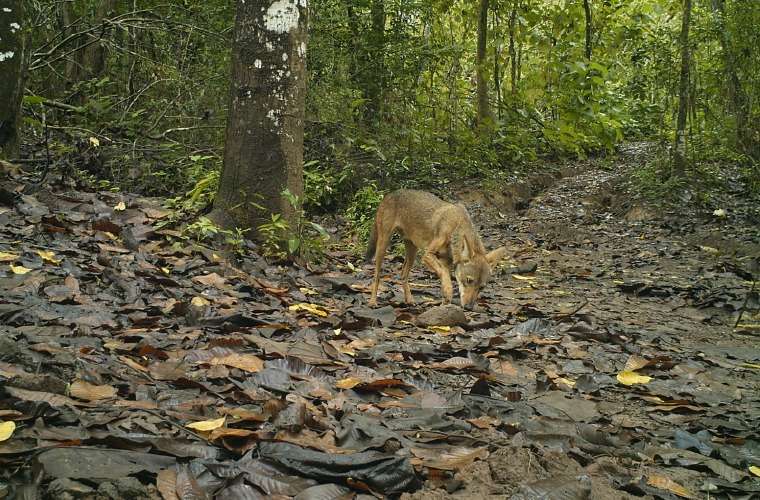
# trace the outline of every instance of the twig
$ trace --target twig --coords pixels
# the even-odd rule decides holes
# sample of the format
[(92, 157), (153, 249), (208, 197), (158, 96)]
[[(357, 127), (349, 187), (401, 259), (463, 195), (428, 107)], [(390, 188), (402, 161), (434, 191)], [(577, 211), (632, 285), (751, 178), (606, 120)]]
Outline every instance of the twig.
[(734, 325), (734, 329), (736, 329), (740, 322), (750, 297), (754, 291), (757, 282), (754, 278), (750, 290), (746, 295), (738, 316)]
[(584, 300), (580, 305), (570, 312), (566, 313), (562, 313), (554, 315), (554, 319), (560, 319), (572, 316), (574, 315), (589, 304), (589, 300), (585, 299)]

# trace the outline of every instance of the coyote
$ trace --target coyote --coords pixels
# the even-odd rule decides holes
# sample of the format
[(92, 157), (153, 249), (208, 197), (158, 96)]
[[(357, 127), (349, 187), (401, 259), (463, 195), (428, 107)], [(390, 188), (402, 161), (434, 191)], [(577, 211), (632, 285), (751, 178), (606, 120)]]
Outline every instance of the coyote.
[(387, 194), (378, 207), (366, 254), (366, 261), (370, 262), (374, 255), (375, 261), (375, 271), (369, 306), (377, 306), (377, 295), (383, 258), (393, 233), (397, 231), (403, 236), (405, 248), (405, 259), (401, 273), (405, 303), (414, 303), (408, 281), (408, 277), (419, 248), (423, 251), (422, 262), (439, 276), (442, 284), (443, 305), (451, 303), (453, 292), (451, 277), (451, 266), (459, 288), (461, 305), (469, 311), (474, 307), (480, 290), (489, 279), (492, 265), (505, 256), (507, 248), (501, 247), (487, 253), (465, 207), (460, 204), (448, 203), (427, 192), (403, 189)]

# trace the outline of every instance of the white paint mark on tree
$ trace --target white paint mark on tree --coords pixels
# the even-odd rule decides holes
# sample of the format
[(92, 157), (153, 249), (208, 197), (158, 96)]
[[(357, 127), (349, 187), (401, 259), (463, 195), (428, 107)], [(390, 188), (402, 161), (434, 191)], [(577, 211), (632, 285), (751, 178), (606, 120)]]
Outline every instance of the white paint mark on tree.
[(13, 58), (15, 54), (11, 51), (6, 51), (8, 52), (0, 52), (0, 62)]
[(267, 30), (280, 34), (287, 33), (298, 26), (299, 16), (299, 10), (293, 0), (277, 0), (270, 5), (264, 17), (265, 25)]

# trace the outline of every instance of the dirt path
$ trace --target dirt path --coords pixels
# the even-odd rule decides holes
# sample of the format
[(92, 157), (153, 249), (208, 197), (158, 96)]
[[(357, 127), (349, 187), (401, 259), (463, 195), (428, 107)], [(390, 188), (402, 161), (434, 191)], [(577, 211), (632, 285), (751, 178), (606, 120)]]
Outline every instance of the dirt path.
[[(506, 417), (501, 425), (514, 425), (520, 436), (538, 448), (501, 451), (459, 475), (465, 486), (452, 497), (472, 498), (511, 493), (527, 479), (556, 478), (554, 486), (582, 488), (577, 474), (590, 473), (593, 486), (592, 498), (620, 498), (626, 494), (608, 489), (614, 485), (636, 495), (663, 495), (662, 488), (682, 496), (706, 496), (715, 484), (723, 487), (747, 475), (747, 467), (758, 462), (760, 342), (756, 332), (735, 333), (733, 326), (751, 285), (722, 260), (693, 242), (711, 233), (710, 223), (686, 234), (640, 207), (618, 201), (627, 210), (611, 212), (613, 189), (647, 153), (644, 145), (633, 145), (608, 169), (592, 168), (562, 179), (531, 201), (528, 209), (516, 215), (504, 215), (494, 208), (471, 207), (493, 247), (506, 234), (516, 255), (513, 267), (537, 263), (535, 274), (503, 276), (491, 289), (490, 305), (498, 314), (537, 319), (529, 333), (541, 332), (535, 346), (525, 341), (502, 361), (501, 382), (515, 385), (539, 415), (527, 419)], [(615, 378), (624, 369), (653, 377), (648, 383), (625, 386)], [(420, 493), (418, 498), (447, 498), (441, 491)], [(728, 458), (752, 449), (746, 462)], [(738, 441), (750, 445), (742, 451), (730, 444)], [(720, 457), (730, 465), (711, 461)], [(521, 343), (512, 337), (506, 343)]]
[[(42, 191), (0, 208), (0, 438), (0, 492), (32, 498), (334, 498), (369, 498), (369, 493), (416, 498), (705, 498), (750, 498), (760, 492), (752, 467), (760, 466), (759, 345), (756, 334), (756, 299), (749, 300), (744, 334), (731, 328), (750, 288), (733, 260), (699, 248), (722, 221), (645, 217), (648, 211), (621, 203), (613, 188), (643, 154), (633, 148), (608, 168), (594, 167), (557, 181), (519, 213), (501, 213), (496, 207), (469, 207), (489, 246), (506, 242), (514, 256), (485, 288), (483, 302), (466, 327), (415, 327), (413, 317), (439, 301), (439, 284), (419, 265), (412, 273), (416, 307), (403, 307), (396, 280), (400, 261), (388, 262), (380, 309), (366, 307), (371, 272), (350, 265), (348, 253), (336, 249), (327, 264), (315, 270), (273, 265), (250, 253), (237, 268), (224, 263), (215, 252), (182, 238), (180, 231), (159, 227), (168, 214), (156, 201), (126, 194)], [(1, 187), (16, 193), (22, 180), (10, 178)]]

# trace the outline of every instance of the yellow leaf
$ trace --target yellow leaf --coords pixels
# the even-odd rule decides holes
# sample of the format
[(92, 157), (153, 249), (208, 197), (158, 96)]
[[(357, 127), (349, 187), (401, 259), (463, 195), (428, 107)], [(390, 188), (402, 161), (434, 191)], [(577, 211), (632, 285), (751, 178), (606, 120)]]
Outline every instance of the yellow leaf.
[(59, 259), (55, 258), (55, 254), (53, 251), (49, 251), (37, 250), (37, 254), (45, 261), (49, 262), (53, 264), (58, 264), (62, 261)]
[(299, 290), (305, 295), (318, 295), (318, 292), (312, 289), (304, 287), (300, 287)]
[(0, 262), (11, 262), (16, 260), (19, 256), (15, 254), (0, 251)]
[(745, 368), (756, 369), (760, 369), (760, 364), (748, 363), (741, 363), (743, 364), (739, 365)]
[(534, 280), (537, 278), (534, 276), (524, 276), (517, 274), (512, 274), (512, 278), (519, 280), (529, 281)]
[(336, 387), (342, 389), (350, 389), (362, 383), (362, 380), (354, 377), (349, 377), (340, 380), (336, 382)]
[(186, 427), (192, 429), (205, 432), (211, 431), (219, 428), (224, 425), (226, 420), (226, 415), (218, 419), (194, 422), (186, 425)]
[(208, 305), (211, 303), (206, 299), (200, 296), (196, 296), (191, 300), (191, 304), (196, 307), (203, 307)]
[(760, 477), (760, 467), (756, 466), (751, 466), (750, 465), (749, 470), (753, 475)]
[(688, 490), (668, 477), (654, 474), (652, 474), (647, 479), (647, 484), (663, 490), (669, 491), (679, 496), (686, 498), (694, 498), (694, 495)]
[(18, 274), (23, 275), (33, 270), (22, 266), (16, 266), (12, 264), (10, 266), (11, 271), (15, 274)]
[(16, 426), (15, 422), (11, 421), (0, 421), (0, 442), (8, 440), (14, 432)]
[(160, 269), (164, 274), (169, 275), (171, 274), (171, 270), (169, 268), (165, 267), (161, 267)]
[(300, 303), (289, 306), (289, 310), (294, 312), (301, 311), (306, 311), (317, 316), (324, 317), (328, 316), (328, 312), (318, 306), (319, 305), (308, 303)]
[(429, 326), (428, 328), (429, 330), (434, 332), (443, 334), (448, 333), (450, 333), (452, 327), (448, 326)]
[(715, 255), (721, 254), (719, 250), (713, 247), (707, 246), (700, 246), (699, 248), (703, 251), (710, 254)]
[(125, 202), (124, 201), (120, 201), (118, 204), (113, 207), (115, 211), (124, 211), (126, 208)]
[(616, 378), (620, 383), (624, 385), (629, 386), (636, 384), (645, 384), (651, 381), (652, 377), (641, 375), (632, 371), (623, 371), (618, 373)]
[(99, 147), (100, 143), (99, 139), (95, 137), (90, 137), (89, 140), (90, 144), (95, 147)]
[(554, 379), (554, 383), (555, 382), (559, 384), (563, 384), (569, 387), (574, 387), (576, 384), (576, 382), (572, 380), (562, 377), (558, 377)]

